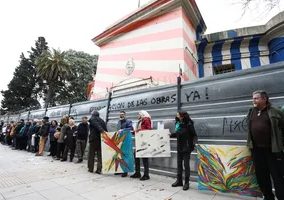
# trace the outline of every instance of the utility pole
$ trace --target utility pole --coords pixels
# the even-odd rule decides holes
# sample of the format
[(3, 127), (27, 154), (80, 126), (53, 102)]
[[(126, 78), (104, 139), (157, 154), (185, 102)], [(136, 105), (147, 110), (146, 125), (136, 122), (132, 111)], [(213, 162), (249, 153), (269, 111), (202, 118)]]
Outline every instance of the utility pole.
[(140, 8), (140, 0), (138, 0), (138, 8)]

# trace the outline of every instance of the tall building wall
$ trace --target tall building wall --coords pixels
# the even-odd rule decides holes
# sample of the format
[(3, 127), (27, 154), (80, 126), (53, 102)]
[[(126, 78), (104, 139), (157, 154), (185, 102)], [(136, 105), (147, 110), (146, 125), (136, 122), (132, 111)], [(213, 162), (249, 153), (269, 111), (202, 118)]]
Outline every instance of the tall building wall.
[[(95, 80), (95, 84), (92, 99), (104, 97), (108, 89), (128, 79), (142, 79), (152, 77), (155, 84), (160, 85), (175, 83), (181, 67), (182, 73), (182, 80), (186, 81), (198, 79), (197, 56), (197, 52), (195, 43), (196, 39), (196, 31), (197, 25), (188, 15), (188, 11), (186, 11), (180, 3), (185, 0), (179, 1), (167, 1), (173, 4), (160, 14), (152, 17), (148, 17), (133, 24), (126, 24), (129, 28), (125, 27), (122, 31), (118, 28), (110, 33), (105, 37), (106, 42), (100, 43), (100, 52)], [(186, 1), (187, 4), (193, 8), (189, 1)], [(158, 0), (157, 2), (164, 3)]]

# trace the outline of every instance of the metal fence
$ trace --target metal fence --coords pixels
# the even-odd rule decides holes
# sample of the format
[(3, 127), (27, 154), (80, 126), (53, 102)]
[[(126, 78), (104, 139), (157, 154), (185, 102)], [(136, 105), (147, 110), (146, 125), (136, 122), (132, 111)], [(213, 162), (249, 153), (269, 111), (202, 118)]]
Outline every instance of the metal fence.
[[(278, 63), (257, 68), (249, 69), (205, 78), (192, 82), (185, 82), (181, 84), (181, 106), (182, 110), (188, 111), (195, 124), (195, 128), (199, 138), (199, 143), (206, 144), (212, 144), (245, 145), (246, 137), (247, 124), (245, 119), (246, 113), (251, 106), (251, 95), (253, 91), (260, 89), (267, 91), (274, 106), (279, 107), (284, 105), (284, 63)], [(30, 119), (41, 118), (45, 115), (49, 116), (51, 120), (55, 119), (59, 120), (64, 114), (69, 114), (79, 121), (82, 116), (89, 116), (93, 110), (100, 111), (103, 118), (107, 120), (107, 124), (109, 131), (114, 131), (118, 120), (119, 110), (125, 110), (128, 118), (132, 120), (135, 126), (137, 122), (137, 115), (140, 110), (147, 110), (152, 117), (154, 129), (169, 128), (172, 132), (174, 128), (174, 120), (177, 110), (178, 101), (177, 92), (177, 85), (168, 85), (166, 86), (145, 89), (118, 95), (113, 95), (111, 98), (60, 106), (44, 109), (22, 113), (18, 115), (1, 116), (2, 120), (8, 121), (20, 119)], [(150, 172), (170, 176), (174, 176), (176, 172), (176, 140), (171, 138), (171, 149), (172, 154), (171, 158), (160, 158), (150, 159)], [(196, 153), (193, 151), (191, 162), (192, 177), (196, 177)]]

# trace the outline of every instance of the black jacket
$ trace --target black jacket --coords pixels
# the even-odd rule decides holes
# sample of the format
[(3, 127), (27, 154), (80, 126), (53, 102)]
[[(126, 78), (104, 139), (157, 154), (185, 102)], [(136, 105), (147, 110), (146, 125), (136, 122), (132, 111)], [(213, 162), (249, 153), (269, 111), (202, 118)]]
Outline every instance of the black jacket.
[(98, 116), (93, 115), (90, 119), (89, 121), (90, 125), (90, 129), (89, 142), (94, 142), (96, 147), (100, 148), (101, 144), (101, 134), (102, 132), (107, 131), (106, 123)]
[(71, 128), (69, 125), (66, 129), (66, 133), (65, 138), (64, 140), (66, 144), (71, 145), (75, 142), (73, 141), (76, 140), (77, 131), (77, 127), (76, 125)]
[(197, 137), (194, 126), (192, 122), (187, 123), (189, 124), (181, 124), (181, 130), (178, 131), (172, 134), (171, 137), (176, 137), (177, 139), (177, 151), (180, 152), (184, 152), (191, 153), (194, 149), (195, 145), (197, 141)]
[(41, 126), (40, 132), (40, 136), (47, 137), (49, 134), (50, 124), (51, 123), (47, 122)]
[(81, 123), (78, 125), (77, 132), (77, 139), (82, 140), (87, 140), (88, 135), (89, 131), (89, 127), (88, 123)]

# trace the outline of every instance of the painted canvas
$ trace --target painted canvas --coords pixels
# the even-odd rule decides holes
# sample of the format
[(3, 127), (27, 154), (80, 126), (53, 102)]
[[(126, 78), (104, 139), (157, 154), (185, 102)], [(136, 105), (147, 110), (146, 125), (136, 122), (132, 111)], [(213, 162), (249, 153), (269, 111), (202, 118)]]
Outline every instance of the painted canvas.
[(151, 130), (139, 131), (135, 136), (136, 156), (137, 157), (146, 157), (150, 158), (157, 157), (169, 157), (171, 156), (170, 149), (170, 139), (169, 135), (170, 133), (168, 129), (163, 129), (159, 130)]
[(102, 172), (105, 174), (121, 173), (126, 172), (133, 172), (134, 170), (134, 158), (133, 154), (132, 135), (130, 131), (126, 130), (122, 131), (116, 132), (110, 132), (102, 134), (101, 138), (102, 158)]
[(198, 159), (197, 163), (198, 171), (198, 188), (201, 190), (209, 190), (217, 192), (231, 193), (235, 193), (240, 195), (251, 196), (261, 196), (261, 193), (259, 189), (255, 175), (255, 172), (252, 159), (251, 154), (248, 148), (244, 146), (215, 145), (214, 145), (197, 145), (197, 153)]

